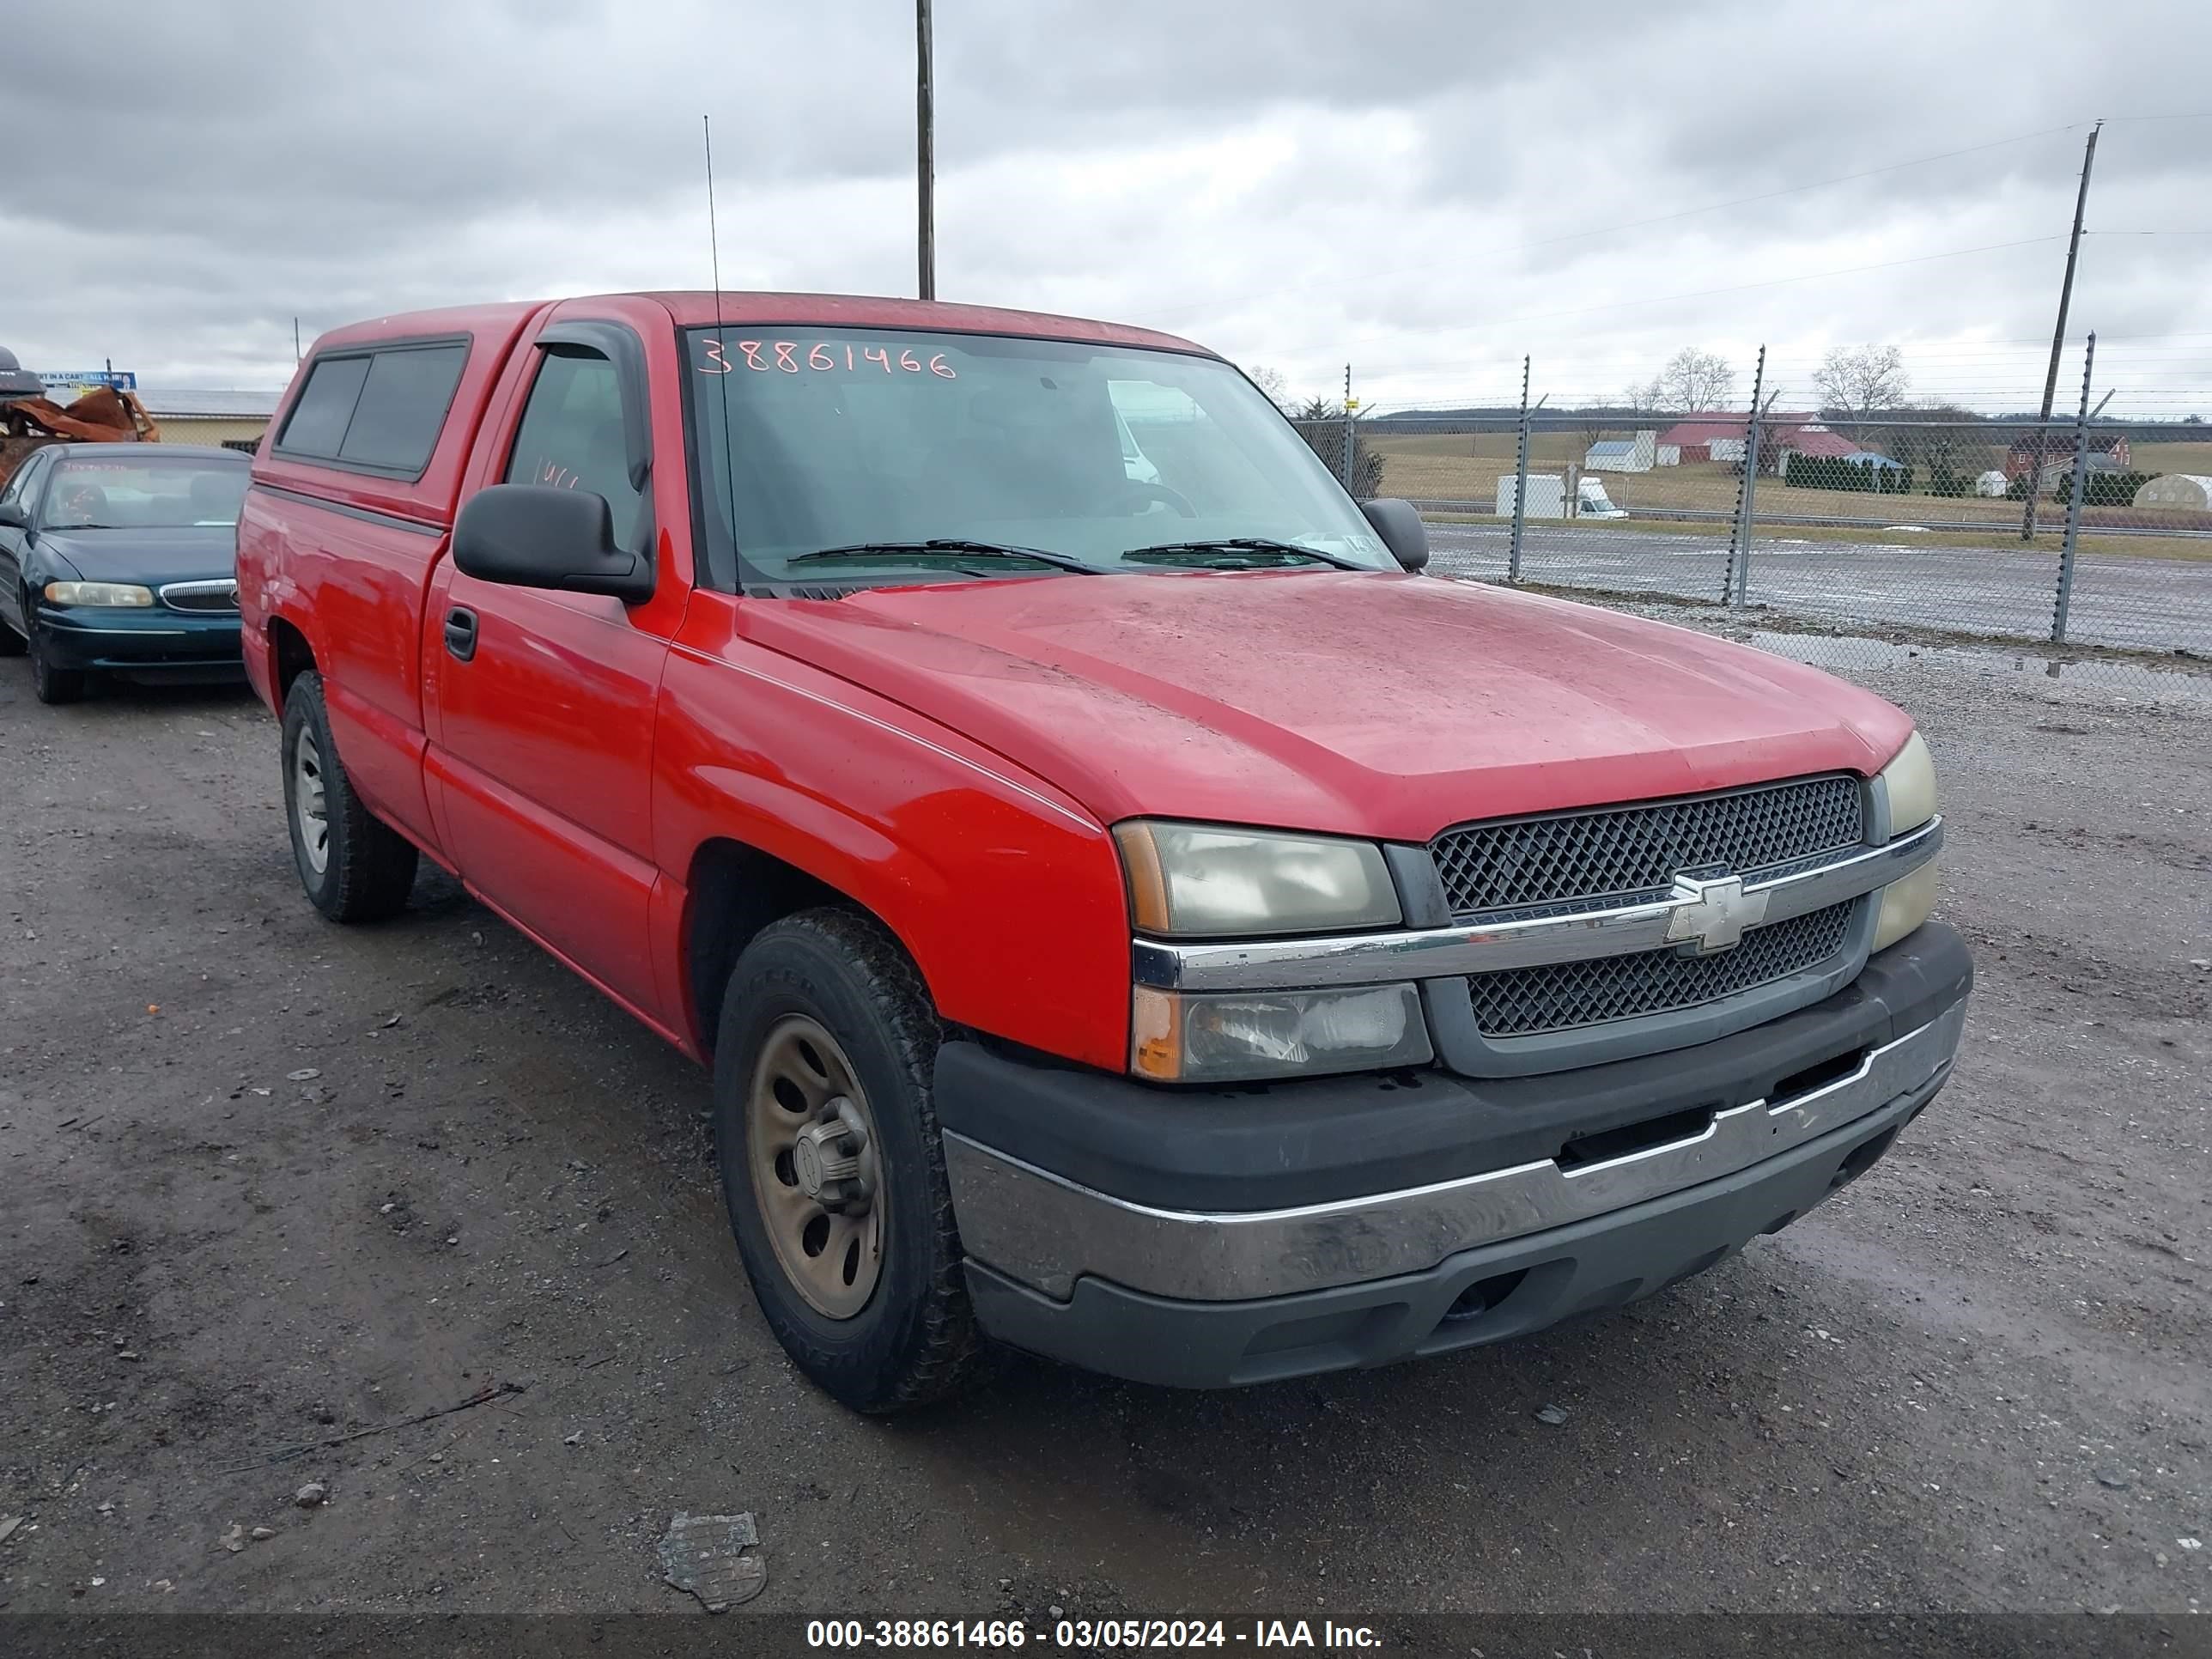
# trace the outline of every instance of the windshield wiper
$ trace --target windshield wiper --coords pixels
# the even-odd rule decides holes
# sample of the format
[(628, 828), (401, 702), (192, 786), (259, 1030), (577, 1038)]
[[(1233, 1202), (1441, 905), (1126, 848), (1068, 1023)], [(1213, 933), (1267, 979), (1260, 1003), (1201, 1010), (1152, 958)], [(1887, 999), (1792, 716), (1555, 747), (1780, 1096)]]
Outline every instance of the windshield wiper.
[[(1237, 556), (1262, 555), (1275, 558), (1290, 556), (1345, 569), (1366, 571), (1372, 568), (1331, 553), (1284, 542), (1256, 538), (1222, 538), (1163, 544), (1130, 550), (1121, 556), (1126, 560), (1158, 559), (1161, 562), (1187, 562), (1188, 556), (1218, 553)], [(1249, 557), (1244, 560), (1245, 568), (1267, 568)]]
[(888, 556), (946, 556), (946, 562), (957, 564), (959, 556), (1015, 559), (1033, 562), (1080, 574), (1105, 574), (1100, 568), (1068, 555), (1024, 546), (962, 538), (941, 538), (919, 541), (862, 543), (823, 549), (793, 556), (786, 562), (796, 566), (811, 561)]

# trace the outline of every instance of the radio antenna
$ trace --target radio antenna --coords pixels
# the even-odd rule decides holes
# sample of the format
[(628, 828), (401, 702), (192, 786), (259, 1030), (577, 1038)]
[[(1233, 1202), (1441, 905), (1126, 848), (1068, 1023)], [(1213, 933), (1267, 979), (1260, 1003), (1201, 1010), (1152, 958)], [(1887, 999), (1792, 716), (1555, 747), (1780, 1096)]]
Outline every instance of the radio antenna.
[[(730, 369), (726, 359), (726, 343), (717, 337), (716, 356), (724, 359), (719, 386), (722, 432), (726, 506), (725, 530), (730, 543), (732, 562), (732, 580), (733, 587), (743, 590), (736, 550), (734, 464), (727, 383)], [(726, 332), (719, 263), (719, 234), (715, 210), (710, 116), (702, 113), (707, 192), (709, 216), (711, 275), (714, 290), (714, 315), (718, 337)]]

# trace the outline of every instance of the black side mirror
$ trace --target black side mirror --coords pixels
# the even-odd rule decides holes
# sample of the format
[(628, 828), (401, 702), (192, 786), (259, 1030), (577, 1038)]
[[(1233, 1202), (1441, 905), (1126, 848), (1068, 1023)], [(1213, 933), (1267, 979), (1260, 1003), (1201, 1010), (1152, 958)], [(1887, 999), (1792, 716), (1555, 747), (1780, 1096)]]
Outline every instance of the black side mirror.
[(20, 502), (0, 502), (0, 526), (18, 529), (27, 529), (29, 526), (28, 515)]
[(453, 561), (463, 573), (492, 582), (611, 596), (631, 605), (645, 602), (654, 592), (655, 573), (650, 560), (615, 546), (609, 503), (596, 492), (544, 485), (501, 484), (484, 488), (463, 506), (455, 521), (453, 539)]
[(1410, 501), (1399, 498), (1377, 498), (1359, 502), (1362, 512), (1401, 565), (1408, 571), (1418, 572), (1425, 568), (1430, 557), (1425, 523)]

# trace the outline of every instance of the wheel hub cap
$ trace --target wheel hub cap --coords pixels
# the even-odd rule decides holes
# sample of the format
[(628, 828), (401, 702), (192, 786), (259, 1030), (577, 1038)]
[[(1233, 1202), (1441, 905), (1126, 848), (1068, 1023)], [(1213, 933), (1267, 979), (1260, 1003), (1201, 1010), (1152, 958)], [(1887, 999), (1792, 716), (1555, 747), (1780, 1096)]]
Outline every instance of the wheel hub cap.
[(799, 1132), (792, 1148), (793, 1169), (799, 1191), (830, 1211), (842, 1212), (864, 1209), (867, 1193), (861, 1174), (860, 1148), (866, 1135), (851, 1101), (840, 1097), (830, 1103), (825, 1117)]
[(877, 1130), (868, 1100), (841, 1044), (818, 1020), (793, 1014), (779, 1020), (766, 1036), (753, 1069), (745, 1108), (745, 1157), (761, 1221), (786, 1280), (814, 1310), (831, 1319), (851, 1319), (866, 1306), (881, 1273), (887, 1240), (887, 1207)]
[(311, 868), (319, 875), (328, 865), (329, 846), (325, 784), (319, 746), (312, 731), (301, 730), (295, 749), (293, 801), (302, 848)]

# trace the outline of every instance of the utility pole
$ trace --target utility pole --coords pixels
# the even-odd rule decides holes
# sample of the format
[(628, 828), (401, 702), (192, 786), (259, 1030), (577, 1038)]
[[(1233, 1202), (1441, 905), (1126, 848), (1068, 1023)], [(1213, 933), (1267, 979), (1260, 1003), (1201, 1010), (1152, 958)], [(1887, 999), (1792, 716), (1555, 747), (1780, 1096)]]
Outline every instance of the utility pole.
[(919, 298), (927, 301), (935, 298), (933, 206), (933, 106), (931, 0), (916, 0), (917, 41), (917, 143)]
[(301, 358), (300, 319), (295, 315), (293, 319), (293, 330), (295, 339), (295, 363)]
[(2021, 540), (2031, 541), (2035, 534), (2038, 501), (2042, 478), (2045, 448), (2055, 398), (2055, 393), (2095, 152), (2102, 119), (2096, 121), (2087, 140), (2053, 338), (2039, 419), (2035, 470), (2027, 489)]

